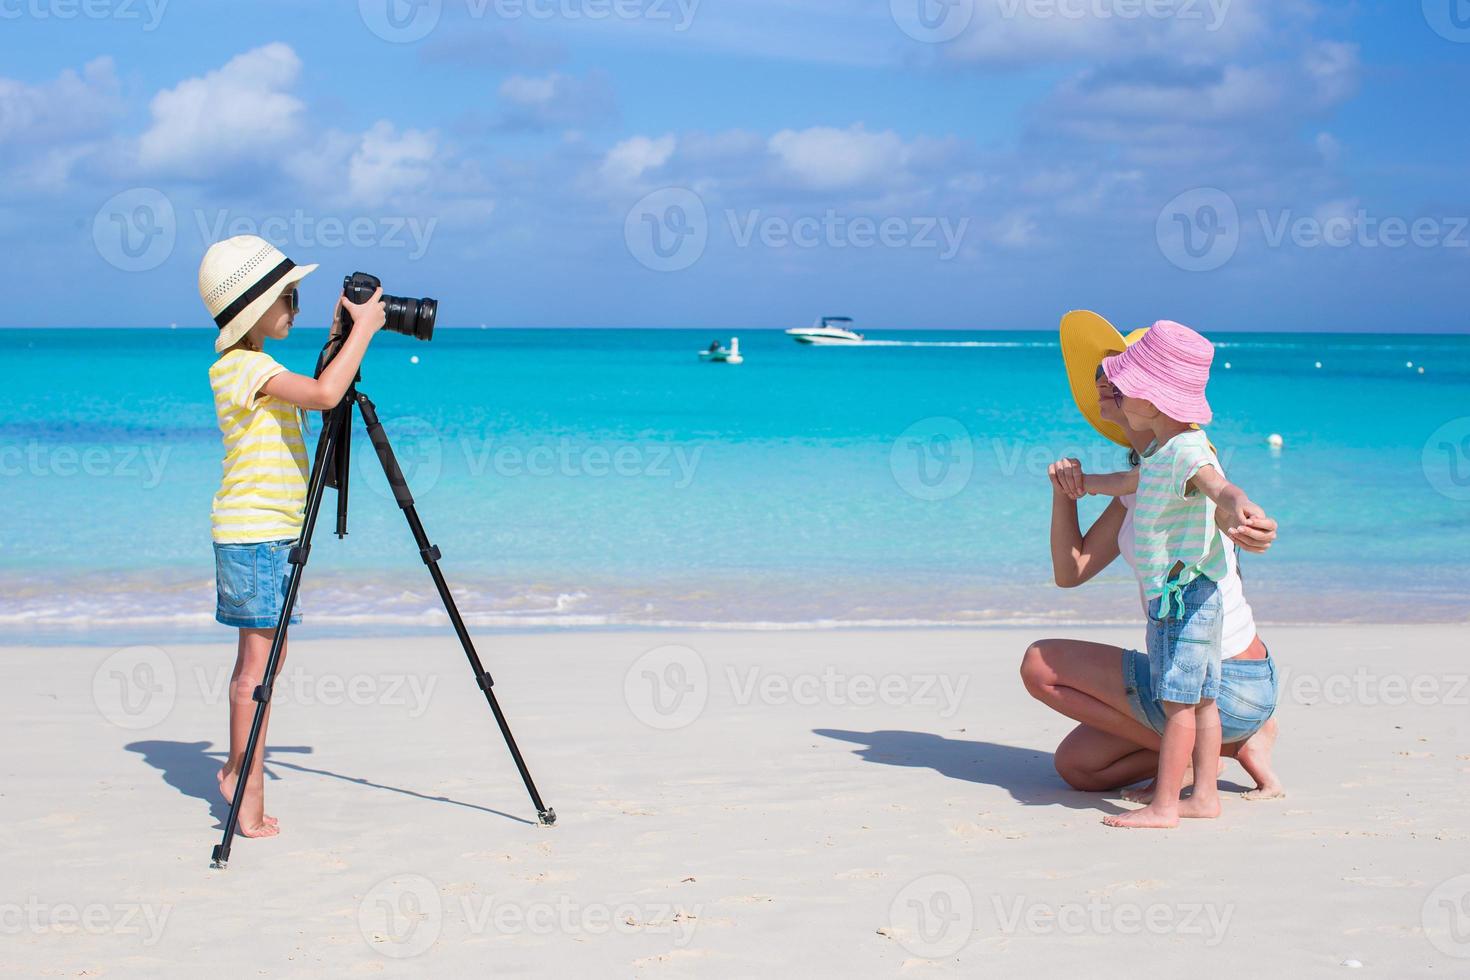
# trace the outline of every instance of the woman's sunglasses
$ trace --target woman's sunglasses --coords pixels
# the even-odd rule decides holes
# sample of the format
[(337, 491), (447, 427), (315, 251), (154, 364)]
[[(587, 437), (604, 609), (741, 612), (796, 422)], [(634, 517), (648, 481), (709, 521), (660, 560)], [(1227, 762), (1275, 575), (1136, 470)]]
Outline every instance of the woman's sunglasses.
[(293, 315), (299, 312), (300, 308), (299, 301), (299, 291), (295, 288), (291, 288), (282, 294), (283, 298), (287, 299), (289, 310)]
[(1095, 382), (1106, 382), (1112, 393), (1112, 397), (1116, 405), (1121, 408), (1124, 397), (1123, 393), (1107, 379), (1103, 366), (1100, 363), (1095, 372)]

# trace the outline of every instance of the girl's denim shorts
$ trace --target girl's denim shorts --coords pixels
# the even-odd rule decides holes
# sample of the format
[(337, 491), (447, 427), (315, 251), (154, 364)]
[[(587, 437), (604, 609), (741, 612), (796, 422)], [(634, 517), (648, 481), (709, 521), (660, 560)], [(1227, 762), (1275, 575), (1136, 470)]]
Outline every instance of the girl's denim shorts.
[[(1274, 714), (1279, 692), (1273, 659), (1269, 655), (1263, 659), (1229, 659), (1222, 661), (1220, 688), (1216, 702), (1222, 728), (1222, 743), (1235, 743), (1249, 738)], [(1122, 662), (1124, 684), (1133, 717), (1162, 736), (1166, 718), (1162, 704), (1154, 693), (1150, 664), (1146, 655), (1138, 650), (1125, 650)]]
[[(290, 570), (288, 554), (297, 541), (291, 539), (270, 542), (231, 544), (214, 543), (217, 590), (216, 620), (223, 625), (240, 628), (272, 628), (276, 626), (285, 600)], [(301, 621), (299, 597), (289, 623), (296, 624)]]
[(1218, 698), (1220, 684), (1221, 642), (1223, 626), (1222, 600), (1216, 582), (1200, 575), (1171, 594), (1151, 599), (1147, 607), (1146, 644), (1153, 671), (1153, 692), (1158, 699), (1172, 703), (1193, 704)]

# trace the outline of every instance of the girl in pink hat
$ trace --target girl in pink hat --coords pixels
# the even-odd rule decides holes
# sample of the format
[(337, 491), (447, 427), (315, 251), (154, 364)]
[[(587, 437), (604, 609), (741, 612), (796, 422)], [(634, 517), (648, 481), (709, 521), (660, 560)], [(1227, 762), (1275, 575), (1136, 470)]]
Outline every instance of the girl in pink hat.
[[(1130, 426), (1153, 434), (1153, 443), (1135, 471), (1085, 477), (1085, 491), (1116, 496), (1136, 492), (1135, 516), (1138, 569), (1148, 605), (1147, 654), (1156, 698), (1164, 705), (1165, 721), (1153, 799), (1144, 808), (1104, 819), (1112, 827), (1174, 828), (1181, 817), (1215, 818), (1221, 810), (1215, 779), (1197, 778), (1190, 798), (1180, 801), (1180, 791), (1192, 758), (1197, 775), (1218, 772), (1222, 732), (1215, 700), (1220, 690), (1222, 617), (1219, 583), (1228, 573), (1225, 537), (1219, 526), (1244, 527), (1265, 515), (1240, 488), (1228, 482), (1205, 434), (1198, 427), (1213, 419), (1205, 394), (1214, 347), (1197, 332), (1172, 321), (1160, 321), (1122, 353), (1103, 359), (1102, 369)], [(1218, 508), (1227, 518), (1217, 523)]]

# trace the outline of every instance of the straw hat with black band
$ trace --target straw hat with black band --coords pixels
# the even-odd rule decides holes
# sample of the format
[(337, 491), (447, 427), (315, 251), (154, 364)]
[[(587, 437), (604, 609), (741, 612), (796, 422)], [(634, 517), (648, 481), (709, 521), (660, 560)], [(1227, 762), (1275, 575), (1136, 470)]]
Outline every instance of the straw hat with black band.
[(215, 243), (205, 253), (200, 265), (198, 283), (200, 295), (219, 329), (215, 345), (216, 352), (222, 352), (238, 343), (256, 324), (277, 298), (317, 268), (317, 264), (296, 265), (276, 247), (258, 236), (240, 235)]

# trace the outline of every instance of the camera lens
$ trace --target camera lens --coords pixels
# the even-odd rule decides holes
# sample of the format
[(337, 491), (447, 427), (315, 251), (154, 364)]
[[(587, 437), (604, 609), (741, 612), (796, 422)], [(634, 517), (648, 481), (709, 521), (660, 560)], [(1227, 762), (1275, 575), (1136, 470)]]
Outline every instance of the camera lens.
[(381, 298), (385, 305), (385, 329), (413, 337), (419, 340), (427, 341), (431, 339), (437, 311), (437, 300), (426, 298), (421, 300), (385, 295)]

